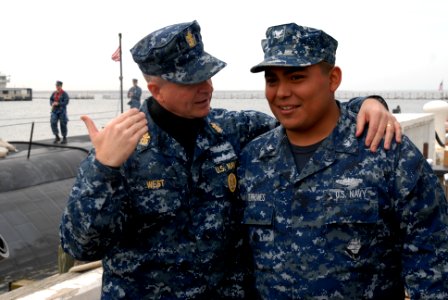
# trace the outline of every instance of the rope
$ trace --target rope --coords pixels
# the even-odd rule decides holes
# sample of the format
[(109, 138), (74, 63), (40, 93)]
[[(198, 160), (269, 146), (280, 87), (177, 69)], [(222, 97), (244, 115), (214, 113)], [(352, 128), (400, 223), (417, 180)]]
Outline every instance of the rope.
[[(45, 147), (62, 148), (78, 150), (85, 152), (85, 153), (89, 153), (89, 149), (87, 149), (80, 147), (67, 145), (55, 144), (50, 144), (38, 142), (31, 142), (31, 146), (32, 145), (35, 145)], [(30, 143), (30, 142), (26, 141), (7, 141), (11, 144), (20, 144), (29, 145)]]

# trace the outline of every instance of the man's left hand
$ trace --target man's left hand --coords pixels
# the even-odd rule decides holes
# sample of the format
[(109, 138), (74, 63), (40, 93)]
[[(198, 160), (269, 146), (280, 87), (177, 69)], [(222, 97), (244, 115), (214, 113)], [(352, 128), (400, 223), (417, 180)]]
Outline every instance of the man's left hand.
[(367, 98), (363, 103), (357, 117), (357, 128), (356, 135), (357, 137), (361, 135), (367, 122), (369, 126), (365, 142), (366, 146), (368, 146), (372, 152), (376, 152), (383, 137), (384, 137), (384, 149), (390, 149), (391, 143), (394, 136), (397, 143), (401, 142), (402, 135), (401, 126), (393, 114), (388, 111), (379, 101), (373, 98)]

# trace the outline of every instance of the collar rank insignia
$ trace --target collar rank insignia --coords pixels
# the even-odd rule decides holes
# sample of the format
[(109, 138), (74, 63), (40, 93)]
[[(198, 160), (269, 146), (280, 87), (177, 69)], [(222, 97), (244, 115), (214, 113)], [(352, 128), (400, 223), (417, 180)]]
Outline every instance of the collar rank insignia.
[(197, 43), (195, 38), (193, 34), (192, 35), (191, 31), (188, 31), (185, 37), (187, 42), (190, 47), (191, 48), (195, 47)]
[(210, 123), (211, 127), (218, 133), (220, 134), (223, 131), (221, 127), (215, 123)]
[(139, 142), (139, 145), (146, 146), (148, 145), (151, 138), (148, 132), (144, 134), (141, 138)]

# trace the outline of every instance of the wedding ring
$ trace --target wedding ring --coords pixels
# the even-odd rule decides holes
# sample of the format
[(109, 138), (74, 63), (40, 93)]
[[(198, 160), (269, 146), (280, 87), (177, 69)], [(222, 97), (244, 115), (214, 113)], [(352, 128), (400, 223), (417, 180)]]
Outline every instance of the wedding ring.
[(387, 126), (388, 127), (392, 126), (392, 124), (388, 123)]

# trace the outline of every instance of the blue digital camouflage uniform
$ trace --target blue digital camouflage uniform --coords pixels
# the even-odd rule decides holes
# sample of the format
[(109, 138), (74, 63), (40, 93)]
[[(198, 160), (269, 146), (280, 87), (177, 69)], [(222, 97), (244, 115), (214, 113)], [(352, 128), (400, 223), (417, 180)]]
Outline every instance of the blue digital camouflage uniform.
[[(237, 159), (242, 147), (250, 140), (276, 125), (274, 118), (256, 112), (230, 112), (220, 109), (213, 110), (205, 120), (204, 128), (200, 131), (191, 168), (188, 168), (186, 153), (179, 143), (155, 125), (148, 113), (145, 100), (142, 110), (147, 114), (150, 133), (142, 138), (134, 153), (121, 169), (111, 169), (94, 160), (94, 152), (83, 162), (62, 220), (61, 233), (63, 249), (79, 260), (90, 260), (103, 259), (104, 274), (103, 281), (103, 299), (119, 298), (134, 299), (191, 299), (201, 297), (216, 299), (223, 297), (221, 293), (230, 294), (229, 298), (242, 298), (243, 272), (235, 272), (226, 283), (222, 282), (228, 271), (232, 271), (232, 266), (239, 263), (244, 272), (243, 264), (237, 257), (241, 250), (241, 230), (235, 231), (235, 221), (240, 219), (235, 195)], [(222, 287), (234, 283), (226, 289)]]
[(202, 82), (209, 79), (226, 66), (226, 63), (205, 52), (200, 31), (200, 27), (196, 20), (192, 22), (176, 24), (167, 26), (149, 34), (135, 45), (131, 50), (134, 60), (138, 65), (143, 74), (157, 76), (174, 83), (187, 84), (193, 84)]
[(263, 71), (269, 67), (304, 67), (316, 64), (322, 61), (325, 61), (333, 66), (336, 61), (336, 51), (338, 44), (337, 40), (321, 30), (309, 27), (298, 25), (294, 23), (290, 23), (269, 27), (266, 32), (266, 39), (262, 40), (261, 44), (264, 54), (264, 61), (251, 68), (251, 72), (255, 73)]
[(381, 148), (374, 154), (365, 147), (365, 136), (359, 140), (355, 138), (355, 116), (342, 107), (339, 122), (331, 135), (324, 140), (302, 171), (297, 170), (284, 128), (280, 126), (251, 142), (242, 152), (238, 173), (240, 180), (241, 195), (246, 205), (243, 222), (249, 229), (249, 240), (253, 251), (257, 289), (264, 299), (404, 299), (404, 288), (409, 291), (412, 299), (448, 299), (448, 233), (447, 202), (442, 188), (432, 170), (417, 148), (404, 136), (401, 144), (394, 143), (391, 149), (387, 151)]

